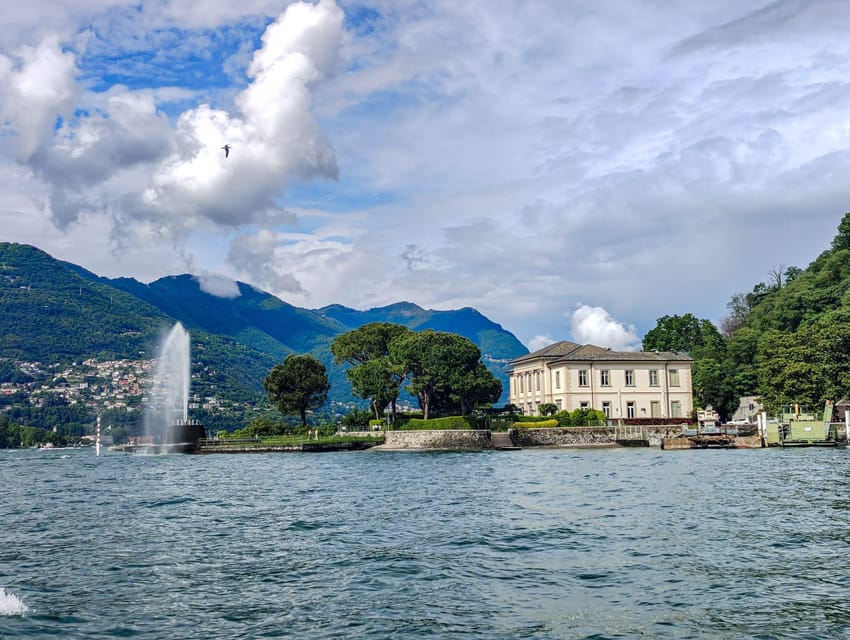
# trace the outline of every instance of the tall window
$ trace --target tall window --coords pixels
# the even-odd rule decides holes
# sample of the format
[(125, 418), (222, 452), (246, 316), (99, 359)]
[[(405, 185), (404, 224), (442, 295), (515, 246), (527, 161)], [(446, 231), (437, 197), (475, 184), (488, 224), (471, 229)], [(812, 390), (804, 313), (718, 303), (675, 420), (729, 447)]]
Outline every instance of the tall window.
[(524, 375), (520, 374), (522, 375), (519, 375), (519, 391), (520, 393), (524, 392)]
[(562, 409), (562, 401), (559, 397), (557, 400), (556, 398), (556, 406), (558, 411), (561, 411)]
[(588, 370), (578, 370), (578, 382), (579, 386), (588, 386)]
[(679, 401), (671, 401), (671, 417), (677, 418), (681, 417), (681, 405)]
[(556, 389), (560, 389), (560, 371), (555, 371), (555, 387)]
[(536, 371), (535, 372), (535, 376), (536, 390), (540, 392), (540, 371), (538, 370)]
[(660, 412), (660, 401), (651, 401), (650, 403), (651, 413), (651, 417), (656, 418), (661, 417)]
[(659, 386), (658, 377), (658, 370), (649, 370), (649, 386)]
[(628, 401), (627, 404), (626, 408), (626, 412), (627, 418), (634, 418), (635, 416), (635, 402), (633, 401)]
[(610, 386), (610, 374), (609, 370), (600, 370), (600, 382), (601, 386)]
[(603, 401), (602, 404), (602, 410), (607, 418), (611, 418), (611, 405), (609, 401)]
[(670, 386), (680, 386), (679, 378), (679, 374), (678, 370), (672, 369), (669, 372), (669, 380)]
[(589, 404), (587, 401), (584, 401), (580, 402), (580, 409), (585, 410), (586, 410), (589, 408)]
[(634, 386), (634, 370), (625, 370), (625, 385), (628, 386)]

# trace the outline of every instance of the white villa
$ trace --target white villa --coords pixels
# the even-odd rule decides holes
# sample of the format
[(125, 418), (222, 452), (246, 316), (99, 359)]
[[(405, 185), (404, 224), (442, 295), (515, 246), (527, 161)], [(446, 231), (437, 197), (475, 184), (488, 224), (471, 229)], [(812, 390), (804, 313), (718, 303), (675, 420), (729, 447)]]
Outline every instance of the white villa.
[(509, 402), (520, 408), (527, 415), (539, 415), (540, 404), (553, 403), (558, 409), (571, 411), (580, 408), (602, 410), (610, 419), (627, 418), (689, 418), (693, 410), (691, 366), (692, 360), (688, 355), (676, 352), (618, 352), (592, 345), (582, 345), (567, 341), (561, 341), (511, 361), (509, 371)]

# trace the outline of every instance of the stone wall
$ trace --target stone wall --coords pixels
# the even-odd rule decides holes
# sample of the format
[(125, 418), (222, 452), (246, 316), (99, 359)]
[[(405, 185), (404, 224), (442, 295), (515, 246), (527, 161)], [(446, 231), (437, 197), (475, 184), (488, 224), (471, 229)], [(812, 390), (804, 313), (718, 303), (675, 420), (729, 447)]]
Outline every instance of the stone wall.
[(448, 450), (469, 449), (478, 450), (492, 448), (489, 430), (411, 430), (409, 431), (387, 431), (385, 443), (380, 448), (386, 449), (444, 449)]
[[(516, 429), (511, 431), (514, 444), (523, 448), (544, 447), (574, 447), (615, 446), (619, 444), (629, 444), (615, 442), (615, 430), (611, 427), (569, 427), (561, 428)], [(430, 431), (421, 431), (388, 431), (383, 449), (489, 449), (493, 447), (489, 430), (452, 430)], [(660, 447), (662, 438), (681, 431), (681, 425), (654, 425), (643, 427), (647, 440), (634, 442), (636, 446), (648, 446)]]
[[(529, 448), (542, 446), (559, 447), (576, 447), (587, 446), (616, 445), (614, 427), (568, 427), (566, 428), (518, 429), (512, 431), (513, 439), (516, 445)], [(642, 443), (635, 442), (636, 445), (660, 446), (662, 439), (671, 433), (678, 433), (681, 429), (681, 425), (652, 425), (643, 428), (648, 440)]]

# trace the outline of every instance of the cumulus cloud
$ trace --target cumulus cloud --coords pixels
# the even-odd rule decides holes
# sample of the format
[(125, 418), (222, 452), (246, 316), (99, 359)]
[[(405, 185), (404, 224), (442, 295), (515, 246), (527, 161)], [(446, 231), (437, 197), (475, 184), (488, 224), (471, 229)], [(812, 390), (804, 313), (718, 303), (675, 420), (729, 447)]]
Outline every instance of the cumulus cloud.
[[(247, 72), (252, 81), (235, 99), (238, 116), (205, 104), (181, 114), (177, 122), (173, 150), (158, 166), (142, 199), (154, 208), (206, 219), (218, 225), (235, 227), (256, 222), (272, 222), (283, 187), (291, 178), (319, 176), (336, 179), (338, 171), (334, 151), (310, 111), (311, 100), (310, 85), (334, 70), (342, 33), (343, 13), (333, 1), (323, 0), (319, 4), (293, 3), (263, 34), (263, 46), (255, 53)], [(220, 148), (226, 144), (232, 147), (228, 158)]]
[(635, 327), (631, 325), (627, 326), (613, 318), (603, 307), (594, 307), (579, 303), (571, 316), (572, 335), (574, 340), (579, 343), (611, 348), (616, 351), (633, 351), (638, 350), (640, 341), (637, 336)]
[(208, 273), (197, 276), (196, 278), (202, 291), (221, 298), (234, 299), (240, 297), (241, 293), (237, 282), (218, 274), (211, 274)]
[(287, 267), (290, 267), (283, 258), (282, 246), (285, 239), (279, 234), (265, 229), (253, 235), (245, 234), (234, 238), (230, 245), (227, 257), (228, 263), (239, 272), (249, 274), (254, 282), (267, 290), (280, 295), (303, 293), (301, 284)]
[(547, 335), (536, 335), (529, 341), (527, 346), (530, 352), (534, 352), (552, 344), (556, 341)]
[[(292, 222), (292, 214), (280, 207), (278, 200), (291, 180), (318, 177), (336, 179), (338, 172), (334, 150), (311, 113), (311, 86), (337, 70), (337, 56), (343, 32), (343, 12), (332, 0), (323, 0), (317, 4), (294, 2), (267, 28), (247, 72), (249, 84), (234, 97), (233, 112), (203, 104), (177, 115), (173, 128), (156, 99), (164, 94), (149, 90), (131, 90), (118, 84), (101, 93), (84, 91), (76, 83), (79, 72), (74, 53), (65, 49), (54, 35), (37, 47), (22, 47), (13, 55), (0, 55), (0, 80), (6, 89), (0, 94), (0, 133), (18, 161), (28, 164), (49, 186), (51, 216), (58, 227), (65, 229), (87, 211), (114, 217), (116, 237), (123, 234), (130, 220), (177, 239), (202, 226), (233, 228), (253, 223), (268, 225)], [(220, 148), (226, 143), (233, 147), (228, 159)]]
[(63, 51), (56, 36), (45, 38), (37, 47), (24, 46), (11, 56), (0, 54), (0, 83), (3, 87), (0, 97), (0, 131), (3, 135), (3, 141), (11, 147), (16, 158), (23, 163), (29, 161), (39, 148), (52, 137), (57, 118), (70, 112), (76, 91), (75, 80), (77, 70), (73, 54)]
[[(35, 0), (0, 26), (0, 77), (9, 91), (0, 93), (0, 148), (23, 165), (0, 172), (2, 199), (18, 238), (41, 238), (97, 272), (152, 277), (181, 265), (220, 268), (297, 304), (372, 306), (406, 299), (431, 308), (474, 306), (534, 347), (565, 338), (562, 309), (590, 309), (574, 319), (574, 339), (623, 349), (637, 344), (636, 330), (603, 313), (614, 307), (644, 331), (661, 315), (690, 312), (709, 319), (723, 314), (729, 297), (763, 279), (776, 260), (762, 247), (783, 246), (783, 263), (803, 266), (828, 245), (850, 196), (844, 169), (850, 159), (850, 54), (844, 29), (850, 6), (841, 0), (779, 0), (754, 8), (733, 0), (665, 5), (581, 0), (502, 3), (498, 12), (482, 0), (357, 4), (345, 19), (332, 1), (285, 3), (257, 0), (240, 3), (176, 0), (140, 4), (123, 0)], [(99, 230), (98, 239), (80, 243), (81, 228)], [(107, 225), (112, 225), (112, 254), (102, 248)], [(62, 232), (44, 233), (49, 213)], [(233, 145), (227, 160), (220, 146)]]

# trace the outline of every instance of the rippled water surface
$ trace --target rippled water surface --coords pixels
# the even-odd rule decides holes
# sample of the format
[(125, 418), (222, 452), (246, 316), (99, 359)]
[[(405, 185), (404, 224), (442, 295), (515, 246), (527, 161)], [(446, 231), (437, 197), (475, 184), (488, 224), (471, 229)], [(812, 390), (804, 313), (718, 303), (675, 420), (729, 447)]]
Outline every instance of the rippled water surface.
[(95, 455), (89, 451), (0, 451), (0, 637), (48, 638), (609, 638), (850, 638), (850, 450), (660, 451), (656, 449), (557, 450), (468, 453), (351, 453), (185, 456)]

